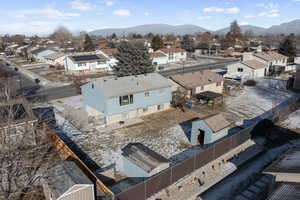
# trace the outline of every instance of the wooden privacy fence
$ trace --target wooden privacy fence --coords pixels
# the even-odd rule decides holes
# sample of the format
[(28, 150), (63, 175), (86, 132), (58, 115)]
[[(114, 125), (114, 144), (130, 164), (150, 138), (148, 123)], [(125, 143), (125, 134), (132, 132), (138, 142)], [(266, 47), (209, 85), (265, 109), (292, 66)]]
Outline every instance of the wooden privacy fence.
[(285, 119), (288, 115), (296, 110), (300, 105), (300, 96), (296, 96), (288, 99), (272, 109), (255, 118), (255, 119), (251, 125), (237, 133), (218, 142), (195, 155), (182, 162), (170, 167), (156, 175), (153, 176), (138, 184), (133, 186), (126, 190), (114, 196), (119, 200), (131, 200), (135, 199), (140, 200), (145, 200), (155, 194), (164, 189), (200, 168), (220, 157), (230, 151), (239, 146), (251, 138), (252, 131), (256, 129), (254, 129), (261, 121), (267, 120), (274, 123), (279, 122)]

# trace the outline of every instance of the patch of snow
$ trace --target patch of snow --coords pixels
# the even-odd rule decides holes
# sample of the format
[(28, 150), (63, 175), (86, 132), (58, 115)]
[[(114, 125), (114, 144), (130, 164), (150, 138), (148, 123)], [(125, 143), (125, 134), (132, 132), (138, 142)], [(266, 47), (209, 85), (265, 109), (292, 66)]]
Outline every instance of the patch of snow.
[(282, 121), (282, 126), (286, 127), (284, 128), (295, 129), (300, 129), (300, 109), (299, 109), (296, 111), (290, 115), (289, 115), (288, 119), (286, 119), (283, 123)]

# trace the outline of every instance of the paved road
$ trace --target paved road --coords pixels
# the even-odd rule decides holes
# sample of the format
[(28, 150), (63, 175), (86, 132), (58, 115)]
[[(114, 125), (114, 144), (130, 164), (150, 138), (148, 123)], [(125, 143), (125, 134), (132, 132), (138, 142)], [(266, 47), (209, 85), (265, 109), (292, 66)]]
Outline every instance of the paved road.
[(55, 88), (44, 88), (29, 77), (25, 75), (19, 71), (16, 71), (13, 69), (17, 66), (8, 66), (4, 63), (6, 62), (1, 62), (0, 65), (0, 72), (8, 73), (12, 76), (16, 76), (19, 78), (15, 81), (19, 81), (19, 87), (20, 95), (22, 92), (22, 96), (24, 96), (29, 100), (33, 102), (39, 101), (40, 102), (44, 102), (57, 99), (68, 97), (75, 96), (79, 94), (79, 92), (75, 87), (71, 86), (66, 86)]
[(166, 77), (174, 75), (181, 73), (186, 73), (193, 72), (206, 69), (218, 69), (226, 67), (229, 64), (235, 63), (239, 61), (237, 60), (228, 60), (219, 62), (216, 63), (206, 64), (189, 67), (184, 67), (180, 69), (175, 69), (158, 72), (162, 75)]

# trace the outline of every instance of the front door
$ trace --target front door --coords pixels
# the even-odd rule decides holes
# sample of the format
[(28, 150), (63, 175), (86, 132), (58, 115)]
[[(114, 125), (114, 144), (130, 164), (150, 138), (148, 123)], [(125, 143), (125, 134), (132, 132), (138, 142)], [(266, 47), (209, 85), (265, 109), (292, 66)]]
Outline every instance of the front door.
[(199, 128), (198, 142), (200, 146), (203, 146), (204, 145), (205, 131), (204, 131), (200, 129)]

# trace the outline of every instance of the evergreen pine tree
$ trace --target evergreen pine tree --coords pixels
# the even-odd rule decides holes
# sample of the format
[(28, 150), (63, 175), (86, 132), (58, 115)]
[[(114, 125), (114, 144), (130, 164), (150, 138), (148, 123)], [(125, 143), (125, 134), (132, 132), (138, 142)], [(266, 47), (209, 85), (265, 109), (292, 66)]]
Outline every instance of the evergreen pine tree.
[(151, 73), (155, 71), (155, 69), (152, 64), (152, 61), (148, 52), (148, 49), (141, 43), (136, 43), (122, 42), (118, 47), (118, 51), (115, 55), (115, 56), (118, 61), (117, 65), (113, 67), (114, 74), (119, 77), (125, 76), (136, 75)]
[(83, 50), (86, 51), (95, 51), (95, 46), (92, 41), (89, 35), (87, 34), (86, 33), (84, 42), (83, 46)]
[(153, 51), (156, 51), (163, 48), (164, 46), (164, 45), (163, 41), (159, 35), (155, 35), (152, 39), (151, 43), (151, 47), (155, 50)]
[(192, 52), (194, 49), (194, 42), (192, 38), (191, 39), (189, 35), (184, 35), (181, 43), (181, 48), (187, 50), (185, 51)]
[(293, 62), (294, 59), (296, 55), (296, 47), (294, 37), (295, 36), (291, 35), (289, 36), (288, 36), (280, 43), (279, 52), (284, 55), (289, 57), (289, 61)]

